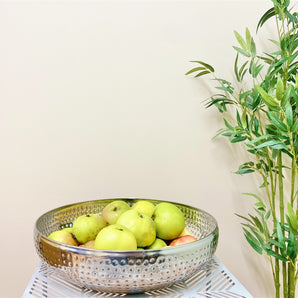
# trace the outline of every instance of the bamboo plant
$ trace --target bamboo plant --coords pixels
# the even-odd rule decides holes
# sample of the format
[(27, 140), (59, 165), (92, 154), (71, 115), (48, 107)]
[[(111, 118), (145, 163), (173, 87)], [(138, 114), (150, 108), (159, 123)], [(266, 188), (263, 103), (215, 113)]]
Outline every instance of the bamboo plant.
[(256, 33), (266, 22), (275, 22), (276, 34), (270, 41), (272, 45), (272, 51), (259, 53), (250, 31), (246, 29), (244, 35), (234, 32), (238, 45), (233, 47), (236, 54), (234, 65), (234, 83), (216, 76), (213, 66), (202, 61), (191, 61), (196, 66), (186, 73), (199, 77), (209, 75), (215, 82), (215, 94), (206, 100), (206, 107), (216, 107), (222, 115), (224, 126), (217, 134), (228, 138), (231, 143), (241, 143), (247, 152), (247, 160), (240, 165), (236, 173), (240, 175), (254, 173), (260, 178), (260, 189), (244, 194), (256, 200), (251, 213), (246, 216), (241, 215), (244, 235), (251, 247), (258, 253), (267, 257), (272, 270), (276, 297), (289, 297), (294, 298), (298, 274), (297, 264), (298, 240), (298, 134), (298, 77), (297, 73), (298, 63), (297, 59), (298, 51), (298, 15), (290, 6), (290, 0), (272, 0), (272, 8), (265, 12), (258, 22)]

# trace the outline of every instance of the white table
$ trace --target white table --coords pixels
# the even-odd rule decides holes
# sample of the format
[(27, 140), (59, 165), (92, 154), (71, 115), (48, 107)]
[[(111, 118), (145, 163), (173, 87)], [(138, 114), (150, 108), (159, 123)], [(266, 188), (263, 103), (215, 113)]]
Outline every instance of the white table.
[(214, 257), (205, 267), (190, 278), (182, 282), (180, 282), (168, 288), (156, 291), (139, 294), (130, 295), (120, 294), (106, 294), (93, 291), (86, 288), (82, 288), (66, 281), (52, 274), (50, 269), (45, 263), (40, 263), (33, 275), (23, 295), (23, 298), (42, 297), (124, 297), (122, 296), (135, 298), (146, 297), (177, 297), (181, 298), (208, 297), (241, 298), (239, 297), (249, 298), (253, 297), (226, 268), (217, 257)]

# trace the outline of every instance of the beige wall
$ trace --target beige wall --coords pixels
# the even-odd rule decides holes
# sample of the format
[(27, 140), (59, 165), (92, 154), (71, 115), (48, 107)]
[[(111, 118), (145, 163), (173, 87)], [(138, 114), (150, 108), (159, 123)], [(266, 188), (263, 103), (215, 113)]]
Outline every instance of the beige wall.
[[(170, 200), (186, 203), (207, 210), (217, 218), (220, 229), (220, 238), (217, 255), (227, 267), (255, 297), (272, 297), (273, 291), (269, 265), (253, 252), (244, 239), (239, 222), (234, 213), (246, 214), (251, 205), (240, 193), (253, 191), (256, 185), (252, 178), (233, 175), (242, 157), (222, 139), (210, 140), (222, 124), (215, 110), (205, 110), (202, 100), (209, 95), (208, 81), (197, 81), (183, 74), (193, 66), (189, 60), (201, 59), (214, 65), (222, 77), (232, 77), (234, 54), (232, 47), (235, 43), (233, 29), (244, 32), (246, 25), (254, 32), (257, 21), (270, 6), (270, 0), (167, 1), (129, 0), (79, 1), (1, 1), (0, 3), (0, 156), (1, 244), (0, 297), (17, 297), (22, 294), (38, 262), (34, 247), (32, 234), (35, 220), (45, 211), (68, 203), (101, 198), (126, 197), (140, 197)], [(260, 33), (266, 35), (272, 29), (265, 27)]]

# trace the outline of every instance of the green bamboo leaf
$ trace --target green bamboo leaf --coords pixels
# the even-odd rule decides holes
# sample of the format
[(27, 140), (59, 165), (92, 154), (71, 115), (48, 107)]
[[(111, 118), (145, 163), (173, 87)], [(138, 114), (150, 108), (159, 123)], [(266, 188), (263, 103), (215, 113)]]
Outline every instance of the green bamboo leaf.
[(235, 215), (245, 220), (246, 221), (250, 222), (252, 225), (253, 223), (250, 219), (239, 214), (235, 213)]
[(294, 243), (291, 255), (289, 257), (293, 260), (295, 260), (297, 256), (298, 248), (298, 239), (296, 239)]
[(237, 81), (240, 82), (240, 78), (238, 70), (238, 62), (239, 54), (237, 53), (234, 64), (234, 71)]
[(256, 228), (252, 227), (251, 226), (251, 230), (254, 235), (258, 240), (260, 244), (261, 248), (264, 244), (265, 245), (264, 241), (261, 235), (262, 234), (264, 233), (262, 231), (261, 234), (258, 232)]
[(297, 230), (298, 228), (298, 219), (294, 210), (293, 209), (292, 205), (288, 202), (287, 205), (287, 209), (290, 222), (293, 228)]
[(246, 106), (243, 110), (243, 112), (241, 116), (241, 123), (243, 128), (245, 129), (247, 128), (248, 120), (247, 111)]
[(235, 174), (239, 174), (240, 175), (252, 173), (255, 171), (252, 169), (244, 168), (246, 169), (237, 169), (239, 170), (235, 172)]
[(282, 248), (282, 245), (277, 241), (271, 238), (268, 240), (268, 243), (275, 245), (277, 247)]
[(273, 149), (272, 152), (272, 158), (275, 159), (277, 158), (277, 153), (279, 152), (275, 149)]
[(251, 36), (250, 32), (248, 28), (246, 28), (246, 44), (250, 52), (252, 57), (255, 58), (256, 56), (256, 48), (253, 38)]
[(248, 242), (254, 250), (258, 253), (262, 255), (263, 250), (262, 249), (260, 245), (258, 240), (247, 230), (244, 228), (243, 227), (245, 237)]
[(265, 103), (270, 107), (270, 106), (275, 107), (279, 106), (278, 102), (275, 101), (274, 98), (269, 95), (263, 88), (257, 85), (255, 86), (257, 90), (260, 94)]
[(250, 53), (249, 52), (244, 50), (241, 48), (233, 46), (234, 49), (241, 54), (247, 57), (250, 57)]
[(236, 112), (236, 116), (237, 122), (240, 128), (241, 126), (242, 128), (242, 124), (240, 116), (238, 109)]
[(271, 0), (278, 8), (282, 9), (283, 8), (282, 6), (284, 2), (285, 1), (281, 1)]
[(285, 91), (282, 98), (281, 102), (281, 106), (284, 107), (287, 103), (288, 102), (292, 92), (292, 87), (293, 89), (292, 85), (288, 85), (288, 86)]
[(271, 134), (264, 134), (266, 135), (262, 135), (246, 143), (247, 145), (254, 144), (265, 139), (271, 138), (270, 139), (273, 137)]
[(209, 70), (206, 70), (202, 71), (195, 75), (195, 79), (196, 78), (200, 77), (206, 74), (209, 74), (211, 72)]
[[(287, 10), (285, 10), (285, 13), (288, 18), (290, 21), (291, 23), (292, 21), (293, 25), (294, 27), (297, 23), (297, 17), (295, 13), (293, 14), (292, 14)], [(290, 2), (290, 0), (287, 0), (286, 3), (287, 4), (291, 3)]]
[(231, 137), (233, 134), (234, 136), (234, 134), (230, 132), (225, 132), (227, 133), (222, 133), (223, 136), (227, 137)]
[(259, 28), (263, 26), (266, 21), (267, 21), (276, 14), (276, 12), (274, 8), (275, 7), (271, 8), (267, 11), (264, 14), (260, 19), (257, 25), (257, 27), (256, 31), (258, 31)]
[(250, 44), (251, 52), (251, 56), (254, 58), (257, 56), (256, 47), (255, 43), (253, 39), (251, 39), (251, 46)]
[[(266, 63), (270, 65), (272, 65), (274, 61), (274, 59), (263, 56), (258, 56), (258, 58), (262, 60)], [(269, 55), (267, 53), (264, 54)]]
[[(277, 60), (275, 60), (275, 63), (271, 65), (270, 66), (268, 70), (268, 72), (272, 71), (271, 75), (275, 74), (282, 68), (283, 64), (289, 60), (290, 60), (290, 57), (285, 57)], [(282, 53), (276, 53), (276, 55), (280, 55)]]
[(263, 68), (265, 66), (263, 65), (257, 65), (254, 70), (253, 73), (253, 77), (256, 78), (259, 74)]
[(196, 67), (192, 69), (185, 74), (186, 75), (188, 75), (194, 72), (201, 71), (199, 70), (203, 70), (206, 68), (202, 67)]
[(249, 61), (247, 61), (240, 67), (239, 72), (240, 80), (242, 80), (244, 76), (247, 71), (247, 69), (245, 69), (245, 68)]
[(279, 74), (278, 76), (276, 86), (276, 98), (280, 101), (282, 100), (283, 92), (283, 82)]
[(260, 202), (262, 202), (262, 199), (257, 195), (253, 193), (241, 193), (244, 195), (251, 196), (258, 200)]
[(268, 220), (271, 214), (271, 210), (269, 210), (265, 215), (265, 219)]
[(246, 44), (249, 46), (251, 43), (252, 38), (250, 32), (248, 28), (246, 26), (245, 34), (246, 32)]
[(285, 242), (285, 241), (281, 227), (281, 226), (278, 220), (276, 222), (276, 229), (278, 241), (280, 244), (282, 249), (285, 250), (286, 247)]
[(214, 72), (215, 71), (213, 67), (210, 65), (202, 61), (191, 61), (189, 62), (198, 63), (204, 66), (204, 67), (212, 72)]
[(250, 32), (249, 32), (248, 28), (246, 28), (245, 33), (246, 39), (246, 43), (248, 48), (250, 52), (252, 57), (255, 58), (257, 54), (256, 51), (256, 46), (252, 37), (251, 36)]
[(266, 141), (260, 144), (255, 147), (257, 149), (265, 148), (266, 147), (270, 147), (274, 149), (287, 149), (287, 146), (280, 141), (278, 140), (269, 140), (271, 141)]
[(285, 145), (286, 144), (280, 143), (276, 144), (269, 146), (273, 149), (282, 150), (282, 152), (287, 153), (287, 151), (285, 151), (289, 148)]
[(262, 208), (260, 209), (266, 209), (266, 207), (264, 203), (262, 202), (259, 202), (255, 203), (255, 206), (259, 208), (258, 209)]
[(216, 78), (215, 80), (225, 85), (226, 85), (230, 86), (232, 83), (226, 80), (220, 78)]
[(233, 94), (233, 89), (228, 87), (224, 87), (220, 86), (214, 88), (221, 90), (226, 91), (231, 94)]
[(296, 73), (295, 80), (295, 85), (297, 92), (298, 90), (298, 73)]
[(253, 119), (254, 127), (255, 134), (257, 134), (259, 129), (259, 120), (256, 118)]
[(293, 113), (291, 104), (288, 101), (285, 107), (286, 120), (289, 127), (291, 127), (293, 124)]
[(289, 235), (287, 239), (288, 245), (289, 247), (289, 245), (293, 246), (295, 241), (295, 236), (292, 229), (290, 229)]
[(291, 224), (289, 216), (286, 214), (286, 220), (287, 224), (285, 224), (282, 226), (284, 230), (290, 232), (288, 231), (293, 231), (293, 228)]
[(225, 119), (223, 119), (226, 126), (226, 127), (232, 131), (234, 130), (234, 127), (228, 123), (229, 122)]
[(203, 71), (199, 73), (196, 75), (195, 76), (196, 78), (202, 76), (206, 74), (209, 74), (211, 72), (208, 70), (204, 71)]
[(271, 39), (267, 39), (271, 42), (275, 45), (275, 46), (280, 47), (280, 42), (276, 40)]
[(212, 141), (213, 140), (219, 136), (219, 135), (223, 135), (230, 130), (227, 129), (222, 129), (218, 130), (218, 132), (212, 137)]
[(296, 104), (297, 107), (298, 105), (298, 92), (297, 91), (293, 86), (292, 90), (291, 95), (293, 98)]
[(267, 248), (266, 250), (265, 248), (265, 250), (267, 254), (272, 256), (276, 258), (277, 259), (278, 259), (283, 262), (287, 262), (288, 261), (287, 258), (286, 258), (272, 250), (272, 249)]
[(248, 49), (247, 45), (241, 35), (236, 31), (234, 31), (234, 34), (239, 44), (243, 50), (247, 51)]
[(282, 131), (283, 132), (287, 132), (288, 130), (287, 131), (287, 126), (276, 116), (275, 115), (275, 114), (269, 111), (267, 113), (268, 117), (273, 125), (278, 129)]
[(292, 231), (290, 231), (289, 236), (287, 240), (288, 244), (287, 246), (286, 255), (290, 256), (292, 255), (295, 241), (295, 239), (294, 235)]
[[(259, 219), (257, 218), (259, 217), (253, 216), (249, 214), (250, 217), (253, 221), (255, 225), (260, 231), (262, 234), (264, 231), (263, 227)], [(260, 239), (259, 240), (260, 242)]]
[(238, 137), (234, 137), (231, 141), (231, 143), (234, 143), (241, 142), (247, 139), (247, 137), (245, 136), (236, 136)]
[(298, 132), (298, 119), (296, 119), (296, 120), (291, 128), (291, 132), (296, 133)]

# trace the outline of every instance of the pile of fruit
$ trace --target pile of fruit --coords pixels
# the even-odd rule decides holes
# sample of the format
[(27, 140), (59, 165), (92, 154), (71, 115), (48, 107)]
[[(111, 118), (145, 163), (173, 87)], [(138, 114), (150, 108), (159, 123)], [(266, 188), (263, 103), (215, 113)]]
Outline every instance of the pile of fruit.
[(126, 250), (149, 249), (160, 249), (169, 246), (176, 246), (192, 242), (197, 240), (189, 231), (185, 226), (185, 219), (181, 210), (173, 204), (168, 202), (162, 202), (156, 205), (146, 200), (139, 200), (130, 207), (124, 200), (116, 200), (106, 205), (101, 214), (92, 214), (82, 215), (76, 218), (71, 228), (64, 228), (60, 230), (52, 232), (48, 237), (51, 239), (65, 244), (90, 248), (106, 250)]

